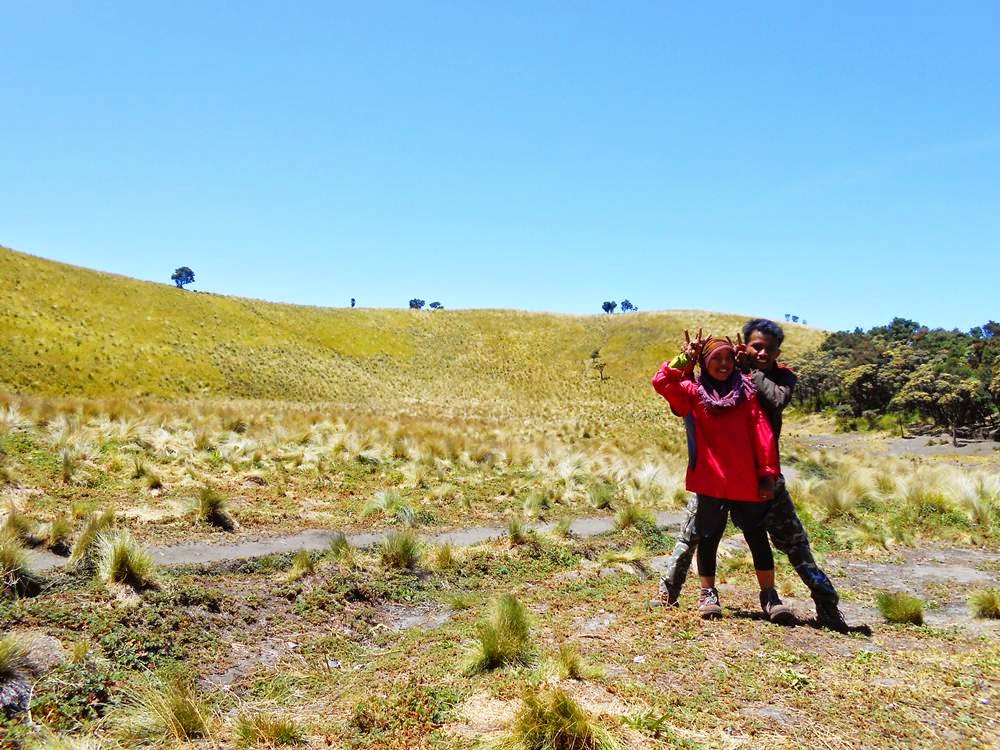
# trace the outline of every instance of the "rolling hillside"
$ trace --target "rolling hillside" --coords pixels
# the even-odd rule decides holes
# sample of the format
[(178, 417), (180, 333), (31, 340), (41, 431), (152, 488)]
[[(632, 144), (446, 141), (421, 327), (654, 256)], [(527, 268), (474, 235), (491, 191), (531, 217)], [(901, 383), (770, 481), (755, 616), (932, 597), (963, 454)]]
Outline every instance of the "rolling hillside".
[[(97, 397), (146, 395), (166, 399), (215, 397), (340, 402), (360, 405), (403, 401), (413, 403), (528, 403), (586, 399), (626, 403), (648, 387), (648, 378), (661, 359), (675, 350), (684, 327), (701, 325), (713, 332), (735, 332), (745, 315), (679, 311), (614, 315), (574, 316), (501, 310), (419, 312), (402, 309), (339, 309), (296, 306), (189, 291), (66, 265), (0, 248), (0, 276), (5, 282), (0, 302), (0, 387), (16, 392)], [(789, 356), (818, 345), (825, 333), (789, 324), (785, 352)], [(598, 347), (608, 363), (609, 381), (601, 383), (587, 365), (589, 353)]]

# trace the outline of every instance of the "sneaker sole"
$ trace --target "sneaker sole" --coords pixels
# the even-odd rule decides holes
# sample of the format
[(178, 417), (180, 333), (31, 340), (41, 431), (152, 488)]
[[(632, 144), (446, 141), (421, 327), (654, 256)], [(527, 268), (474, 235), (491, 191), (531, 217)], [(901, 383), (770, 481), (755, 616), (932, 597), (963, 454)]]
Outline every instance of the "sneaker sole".
[(792, 610), (784, 605), (780, 605), (772, 608), (768, 616), (769, 621), (776, 624), (786, 626), (797, 624), (797, 619)]

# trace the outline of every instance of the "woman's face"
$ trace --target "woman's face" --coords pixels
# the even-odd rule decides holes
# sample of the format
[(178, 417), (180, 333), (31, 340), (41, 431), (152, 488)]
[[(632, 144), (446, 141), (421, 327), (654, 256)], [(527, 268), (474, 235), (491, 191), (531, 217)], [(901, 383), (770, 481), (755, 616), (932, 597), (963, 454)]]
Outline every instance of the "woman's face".
[(705, 365), (709, 376), (715, 380), (720, 381), (724, 381), (728, 379), (735, 367), (735, 361), (732, 349), (722, 348), (712, 353), (706, 361)]

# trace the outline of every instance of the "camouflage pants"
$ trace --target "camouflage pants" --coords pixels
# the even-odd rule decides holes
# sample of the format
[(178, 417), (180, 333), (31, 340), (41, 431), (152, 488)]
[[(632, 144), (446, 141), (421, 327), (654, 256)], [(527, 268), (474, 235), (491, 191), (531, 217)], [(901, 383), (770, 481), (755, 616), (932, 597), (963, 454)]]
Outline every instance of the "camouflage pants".
[[(801, 579), (810, 591), (812, 598), (819, 604), (836, 606), (839, 598), (831, 581), (815, 562), (806, 532), (797, 514), (782, 477), (778, 482), (774, 499), (770, 501), (765, 520), (765, 524), (772, 543), (777, 549), (785, 554)], [(697, 496), (693, 496), (688, 504), (686, 516), (673, 551), (668, 561), (665, 575), (660, 582), (660, 591), (677, 597), (686, 579), (695, 554), (700, 536), (695, 522), (698, 504)]]

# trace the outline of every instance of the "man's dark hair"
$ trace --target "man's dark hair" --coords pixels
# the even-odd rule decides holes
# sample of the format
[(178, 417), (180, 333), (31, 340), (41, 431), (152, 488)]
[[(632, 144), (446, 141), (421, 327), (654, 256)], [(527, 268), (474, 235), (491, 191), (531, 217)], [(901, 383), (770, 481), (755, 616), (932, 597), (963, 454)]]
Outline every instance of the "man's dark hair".
[(754, 332), (758, 332), (773, 337), (780, 348), (784, 339), (784, 334), (783, 330), (778, 324), (771, 320), (762, 318), (756, 318), (748, 321), (744, 326), (742, 331), (744, 341), (747, 341)]

